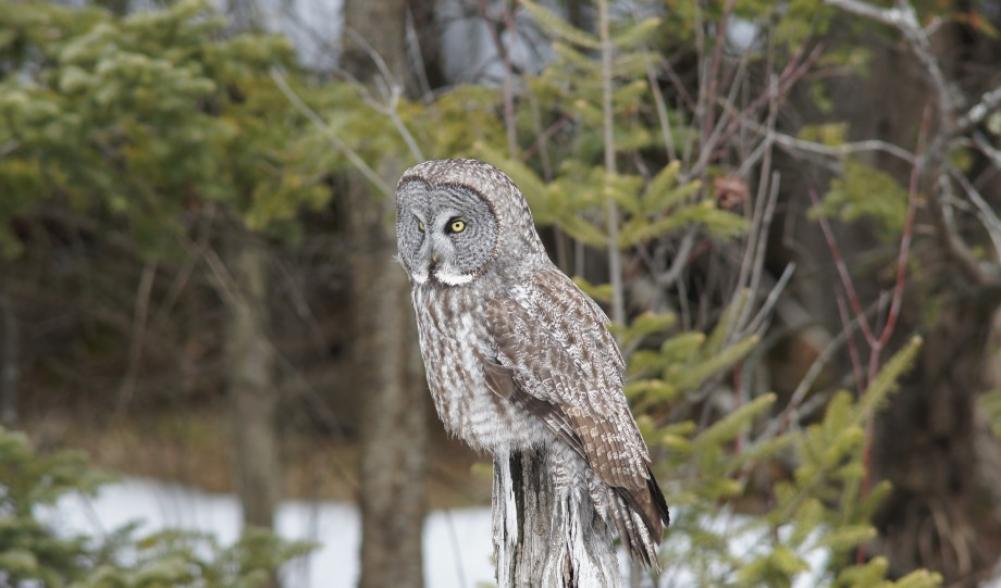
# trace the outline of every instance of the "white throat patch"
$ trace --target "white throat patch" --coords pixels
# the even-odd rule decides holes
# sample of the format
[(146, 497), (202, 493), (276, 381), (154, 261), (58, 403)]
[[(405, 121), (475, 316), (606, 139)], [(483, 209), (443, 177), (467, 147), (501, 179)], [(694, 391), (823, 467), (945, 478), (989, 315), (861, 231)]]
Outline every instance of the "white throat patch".
[(475, 276), (474, 274), (458, 274), (449, 272), (446, 270), (439, 270), (433, 275), (436, 279), (445, 284), (451, 286), (455, 286), (467, 284), (473, 280)]

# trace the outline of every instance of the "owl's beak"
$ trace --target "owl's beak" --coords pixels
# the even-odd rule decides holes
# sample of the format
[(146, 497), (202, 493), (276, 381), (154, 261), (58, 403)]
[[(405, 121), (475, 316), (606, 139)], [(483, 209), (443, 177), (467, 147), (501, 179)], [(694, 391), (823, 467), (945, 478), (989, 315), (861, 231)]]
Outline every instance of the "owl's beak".
[(441, 260), (440, 254), (437, 252), (432, 252), (431, 257), (431, 264), (432, 268), (433, 268), (438, 265)]

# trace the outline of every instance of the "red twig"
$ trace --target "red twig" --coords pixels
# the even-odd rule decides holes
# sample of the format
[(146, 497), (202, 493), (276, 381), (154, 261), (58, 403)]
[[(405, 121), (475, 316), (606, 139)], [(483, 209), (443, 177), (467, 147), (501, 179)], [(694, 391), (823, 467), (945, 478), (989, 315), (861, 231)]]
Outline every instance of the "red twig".
[[(853, 370), (860, 394), (872, 384), (878, 374), (882, 352), (889, 342), (898, 322), (906, 280), (906, 268), (912, 241), (918, 188), (924, 161), (922, 154), (925, 149), (931, 110), (925, 108), (914, 164), (909, 178), (907, 210), (898, 251), (895, 280), (886, 321), (878, 335), (872, 329), (866, 317), (846, 263), (829, 224), (825, 218), (820, 218), (820, 225), (840, 279), (845, 295), (836, 294), (839, 313), (844, 324), (850, 322), (847, 305), (849, 305), (860, 325), (869, 352), (866, 373), (863, 381), (860, 355), (852, 340), (849, 341), (849, 352)], [(871, 458), (874, 435), (874, 419), (868, 414), (863, 445), (863, 477), (861, 491), (863, 497), (871, 492)], [(860, 545), (856, 554), (857, 563), (862, 563), (865, 558), (865, 547)], [(808, 192), (815, 204), (820, 202), (814, 190)]]
[(926, 107), (923, 115), (921, 131), (919, 136), (917, 156), (910, 175), (908, 191), (908, 206), (899, 250), (895, 286), (886, 324), (879, 339), (880, 346), (886, 345), (895, 328), (898, 319), (901, 306), (906, 274), (906, 268), (913, 232), (913, 228), (916, 211), (915, 202), (920, 178), (923, 167), (923, 159), (921, 155), (924, 149), (929, 126), (931, 109)]
[[(826, 218), (820, 217), (819, 222), (828, 247), (852, 311), (859, 320), (861, 329), (864, 337), (869, 344), (876, 340), (870, 325), (862, 309), (862, 305), (856, 291), (848, 268), (839, 246), (831, 228)], [(815, 206), (821, 202), (815, 191), (811, 188), (808, 193)]]
[[(865, 383), (864, 373), (862, 369), (861, 357), (854, 336), (849, 332), (846, 343), (853, 372), (853, 376), (858, 394), (860, 397), (864, 391)], [(853, 320), (848, 310), (844, 295), (840, 292), (836, 292), (836, 301), (843, 328), (848, 329)]]
[[(867, 387), (872, 383), (878, 372), (881, 352), (890, 339), (895, 329), (900, 312), (906, 279), (906, 269), (913, 233), (918, 185), (923, 167), (925, 145), (931, 118), (931, 107), (926, 107), (923, 114), (915, 161), (911, 171), (908, 189), (908, 205), (898, 253), (896, 278), (890, 306), (885, 324), (879, 338), (869, 341), (870, 351), (869, 369)], [(870, 417), (866, 426), (863, 454), (863, 472), (862, 495), (867, 496), (871, 489), (871, 456), (874, 434), (874, 419)], [(856, 558), (860, 564), (865, 558), (864, 546), (860, 546)]]

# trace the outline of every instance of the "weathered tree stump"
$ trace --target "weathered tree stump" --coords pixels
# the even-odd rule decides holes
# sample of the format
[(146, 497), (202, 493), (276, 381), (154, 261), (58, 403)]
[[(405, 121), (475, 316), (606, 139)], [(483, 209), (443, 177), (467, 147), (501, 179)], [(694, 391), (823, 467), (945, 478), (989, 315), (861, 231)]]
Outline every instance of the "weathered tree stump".
[(553, 482), (560, 466), (553, 462), (553, 453), (540, 449), (495, 455), (492, 503), (493, 538), (496, 561), (496, 580), (500, 588), (576, 587), (583, 588), (620, 586), (618, 562), (611, 532), (594, 508), (585, 484), (569, 484), (570, 490), (557, 492)]

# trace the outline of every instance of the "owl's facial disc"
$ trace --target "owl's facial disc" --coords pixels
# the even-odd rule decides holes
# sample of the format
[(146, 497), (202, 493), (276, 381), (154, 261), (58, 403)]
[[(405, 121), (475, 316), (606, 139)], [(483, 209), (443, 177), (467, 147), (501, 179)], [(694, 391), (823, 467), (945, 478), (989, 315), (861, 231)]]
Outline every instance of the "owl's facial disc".
[(462, 247), (461, 236), (471, 224), (463, 218), (458, 210), (448, 207), (436, 211), (434, 220), (430, 226), (432, 230), (429, 236), (430, 245), (428, 273), (436, 280), (448, 286), (455, 286), (467, 284), (476, 277), (475, 268), (471, 271), (466, 271), (457, 263), (463, 255), (456, 247)]
[(485, 271), (486, 267), (493, 258), (497, 232), (497, 224), (491, 208), (479, 194), (465, 186), (453, 185), (429, 185), (422, 181), (412, 181), (401, 187), (397, 194), (397, 240), (401, 260), (415, 284), (423, 284), (431, 280), (445, 286), (461, 286), (471, 282)]

